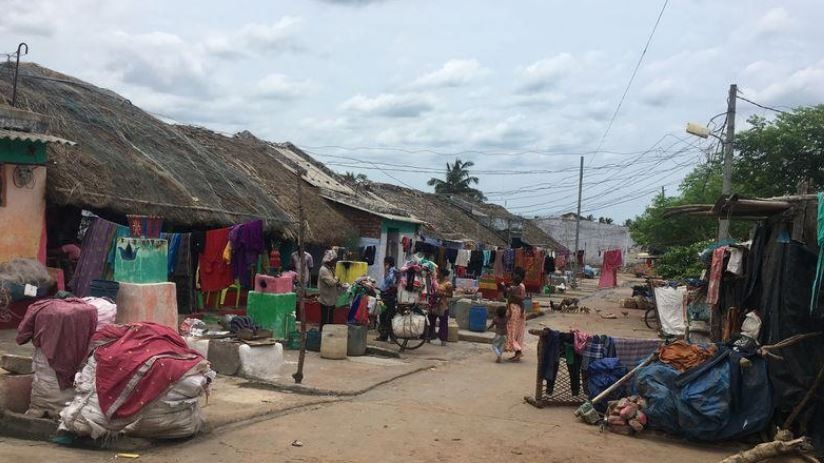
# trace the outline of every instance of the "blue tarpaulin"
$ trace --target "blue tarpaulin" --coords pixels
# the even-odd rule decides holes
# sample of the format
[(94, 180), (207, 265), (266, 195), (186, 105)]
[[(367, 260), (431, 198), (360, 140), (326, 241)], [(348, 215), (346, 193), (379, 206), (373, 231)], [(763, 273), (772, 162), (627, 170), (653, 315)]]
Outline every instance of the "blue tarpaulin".
[(720, 345), (717, 357), (683, 373), (664, 363), (654, 362), (637, 373), (632, 384), (633, 392), (645, 398), (648, 404), (645, 410), (650, 427), (691, 439), (703, 441), (722, 441), (732, 439), (763, 430), (769, 423), (773, 412), (772, 393), (767, 372), (767, 363), (758, 356), (749, 357), (750, 366), (741, 366), (740, 355)]

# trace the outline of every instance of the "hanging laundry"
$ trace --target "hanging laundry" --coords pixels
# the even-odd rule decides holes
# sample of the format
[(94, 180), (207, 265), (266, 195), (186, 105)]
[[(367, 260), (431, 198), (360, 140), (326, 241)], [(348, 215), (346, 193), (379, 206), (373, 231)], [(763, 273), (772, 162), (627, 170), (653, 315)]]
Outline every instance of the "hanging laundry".
[(726, 270), (731, 273), (738, 276), (742, 276), (744, 269), (743, 263), (744, 255), (744, 250), (738, 248), (732, 247), (729, 249), (730, 255), (727, 264)]
[(84, 297), (89, 295), (90, 280), (102, 278), (109, 254), (112, 247), (112, 241), (118, 225), (100, 218), (95, 218), (86, 232), (81, 247), (81, 252), (75, 272), (70, 283), (72, 289), (75, 295)]
[(618, 270), (623, 264), (622, 251), (619, 249), (614, 249), (603, 252), (603, 261), (600, 278), (599, 279), (599, 287), (604, 288), (612, 288), (617, 286), (617, 274)]
[(492, 260), (492, 256), (494, 252), (495, 251), (488, 250), (484, 250), (483, 253), (483, 265), (484, 269), (489, 267)]
[(335, 272), (335, 276), (341, 283), (354, 284), (357, 279), (366, 275), (368, 271), (368, 266), (366, 262), (344, 261), (340, 261), (336, 263)]
[(461, 267), (468, 267), (469, 261), (471, 257), (471, 252), (466, 249), (459, 249), (456, 260), (454, 265)]
[(471, 251), (470, 256), (469, 262), (467, 266), (467, 270), (469, 274), (475, 277), (479, 277), (483, 272), (483, 251)]
[(555, 262), (555, 258), (548, 254), (546, 255), (545, 256), (543, 265), (544, 267), (544, 274), (548, 275), (554, 273), (556, 269)]
[(539, 292), (543, 286), (544, 280), (543, 264), (544, 262), (544, 252), (537, 248), (523, 249), (523, 267), (525, 271), (525, 276), (524, 283), (528, 291), (533, 292)]
[(252, 267), (256, 265), (258, 258), (265, 250), (265, 243), (263, 237), (263, 220), (255, 220), (234, 227), (230, 233), (229, 238), (232, 245), (233, 253), (231, 263), (233, 275), (239, 282), (243, 288), (251, 288), (253, 284), (252, 279), (253, 271)]
[(503, 264), (504, 254), (504, 250), (499, 248), (495, 253), (493, 268), (493, 274), (497, 277), (503, 277), (505, 273), (504, 262)]
[(725, 254), (726, 256), (727, 246), (722, 246), (715, 249), (712, 254), (712, 260), (708, 285), (707, 299), (707, 303), (711, 306), (718, 304), (721, 279), (723, 273)]
[(230, 228), (225, 228), (207, 231), (205, 235), (205, 243), (203, 251), (199, 257), (200, 267), (200, 272), (201, 290), (205, 292), (219, 291), (229, 286), (233, 283), (232, 272), (230, 266), (223, 260), (223, 253), (229, 241)]
[(376, 252), (376, 246), (365, 246), (361, 254), (361, 260), (365, 262), (370, 266), (374, 265), (375, 258)]
[(449, 263), (453, 265), (455, 265), (457, 260), (458, 252), (460, 250), (453, 248), (447, 248), (446, 251), (446, 258)]
[(633, 368), (658, 350), (661, 345), (661, 341), (656, 339), (645, 339), (625, 338), (613, 337), (616, 355), (622, 364), (628, 368)]
[(816, 271), (811, 293), (810, 310), (810, 315), (814, 315), (819, 306), (821, 295), (822, 281), (824, 278), (824, 193), (819, 192), (817, 195), (818, 206), (817, 211), (817, 242), (819, 249)]
[(559, 254), (555, 256), (555, 261), (554, 263), (556, 270), (561, 270), (565, 269), (566, 265), (566, 256), (562, 255), (563, 254)]
[(504, 272), (506, 274), (510, 274), (514, 271), (515, 265), (515, 249), (506, 249), (503, 256)]

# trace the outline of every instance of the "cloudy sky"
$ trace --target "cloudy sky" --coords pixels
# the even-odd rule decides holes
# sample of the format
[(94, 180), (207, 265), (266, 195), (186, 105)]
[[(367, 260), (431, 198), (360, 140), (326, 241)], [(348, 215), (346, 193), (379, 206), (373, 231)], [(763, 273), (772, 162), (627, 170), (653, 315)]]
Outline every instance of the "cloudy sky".
[[(737, 83), (747, 98), (772, 106), (790, 107), (824, 102), (824, 4), (818, 1), (706, 0), (670, 0), (621, 109), (606, 131), (662, 7), (663, 0), (610, 1), (390, 0), (189, 1), (135, 0), (0, 0), (0, 51), (13, 51), (20, 40), (30, 44), (29, 60), (120, 93), (135, 104), (167, 120), (205, 126), (228, 134), (247, 129), (266, 140), (295, 142), (337, 170), (363, 172), (375, 180), (427, 189), (426, 180), (444, 171), (444, 163), (457, 157), (474, 162), (481, 189), (493, 200), (527, 216), (555, 214), (574, 209), (579, 155), (585, 156), (583, 213), (623, 219), (637, 215), (662, 186), (674, 193), (682, 176), (713, 149), (713, 144), (683, 133), (686, 121), (706, 123), (725, 108), (729, 83)], [(739, 128), (752, 113), (771, 117), (771, 113), (739, 100)]]

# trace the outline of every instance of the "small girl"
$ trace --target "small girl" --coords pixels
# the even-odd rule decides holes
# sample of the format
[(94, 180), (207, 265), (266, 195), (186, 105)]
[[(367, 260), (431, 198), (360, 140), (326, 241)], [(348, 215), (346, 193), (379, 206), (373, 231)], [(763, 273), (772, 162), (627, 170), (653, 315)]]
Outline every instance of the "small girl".
[(493, 319), (488, 329), (495, 327), (495, 336), (492, 342), (492, 347), (493, 351), (496, 355), (496, 363), (501, 363), (507, 336), (507, 326), (508, 322), (507, 315), (507, 309), (504, 307), (499, 307), (496, 311), (496, 315)]

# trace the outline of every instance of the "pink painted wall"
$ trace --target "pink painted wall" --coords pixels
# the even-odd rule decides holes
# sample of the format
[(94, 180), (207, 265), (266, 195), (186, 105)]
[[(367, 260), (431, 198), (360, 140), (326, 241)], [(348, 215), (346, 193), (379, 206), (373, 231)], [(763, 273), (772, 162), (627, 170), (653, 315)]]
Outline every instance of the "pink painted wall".
[(14, 164), (6, 164), (3, 169), (3, 182), (6, 194), (5, 206), (0, 208), (0, 262), (5, 262), (17, 258), (27, 258), (36, 259), (40, 256), (42, 242), (45, 238), (43, 232), (45, 228), (45, 207), (46, 169), (43, 165), (34, 167), (34, 183), (22, 188), (15, 187), (13, 180)]

